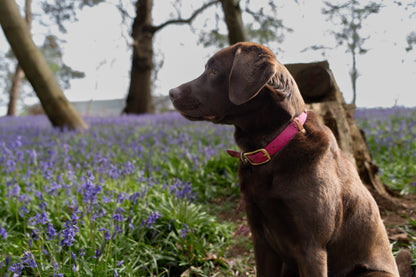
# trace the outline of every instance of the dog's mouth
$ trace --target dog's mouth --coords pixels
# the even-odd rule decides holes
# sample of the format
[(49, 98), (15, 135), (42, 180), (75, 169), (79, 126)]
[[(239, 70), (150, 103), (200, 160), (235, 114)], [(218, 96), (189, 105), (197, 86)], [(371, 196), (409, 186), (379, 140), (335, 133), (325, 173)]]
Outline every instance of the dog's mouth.
[(189, 120), (194, 121), (209, 121), (215, 123), (221, 122), (222, 118), (214, 115), (198, 116), (191, 115), (183, 112), (181, 112), (182, 115)]

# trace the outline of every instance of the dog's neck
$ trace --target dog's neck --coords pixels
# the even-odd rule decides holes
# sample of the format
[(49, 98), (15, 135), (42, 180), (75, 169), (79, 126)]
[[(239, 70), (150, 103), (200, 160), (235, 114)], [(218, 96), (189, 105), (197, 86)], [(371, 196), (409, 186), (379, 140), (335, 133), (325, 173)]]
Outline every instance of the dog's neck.
[(250, 103), (250, 111), (246, 111), (244, 114), (240, 114), (234, 121), (235, 131), (234, 135), (236, 143), (242, 151), (251, 151), (264, 147), (280, 134), (293, 119), (298, 116), (304, 111), (305, 107), (303, 100), (299, 94), (292, 95), (283, 99), (275, 95), (268, 93), (261, 93), (253, 99), (252, 98), (253, 103)]

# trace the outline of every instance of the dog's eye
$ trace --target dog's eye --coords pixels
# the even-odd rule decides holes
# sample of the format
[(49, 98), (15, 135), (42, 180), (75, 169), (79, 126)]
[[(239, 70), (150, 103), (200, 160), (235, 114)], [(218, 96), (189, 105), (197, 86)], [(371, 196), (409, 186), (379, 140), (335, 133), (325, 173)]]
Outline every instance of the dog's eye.
[(213, 68), (209, 68), (208, 71), (209, 74), (212, 75), (217, 75), (218, 73), (218, 71), (217, 70)]

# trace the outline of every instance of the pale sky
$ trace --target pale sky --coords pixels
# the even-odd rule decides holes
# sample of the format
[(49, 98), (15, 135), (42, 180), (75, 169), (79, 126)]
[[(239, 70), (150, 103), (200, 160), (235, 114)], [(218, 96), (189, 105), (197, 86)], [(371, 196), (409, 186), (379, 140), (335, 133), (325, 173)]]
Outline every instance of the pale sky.
[[(67, 41), (64, 47), (64, 59), (66, 64), (86, 74), (86, 78), (71, 81), (71, 89), (64, 91), (69, 100), (74, 101), (121, 98), (125, 98), (128, 89), (131, 51), (127, 44), (129, 30), (121, 32), (121, 16), (112, 4), (102, 4), (93, 8), (86, 8), (78, 15), (79, 21), (68, 25), (68, 33), (63, 37)], [(357, 105), (362, 107), (391, 106), (395, 104), (407, 106), (416, 106), (416, 49), (408, 53), (404, 50), (406, 46), (406, 36), (416, 24), (416, 16), (409, 19), (409, 13), (394, 4), (389, 4), (381, 13), (369, 17), (364, 27), (365, 34), (372, 37), (363, 47), (370, 49), (368, 53), (358, 57), (357, 64), (361, 75), (357, 82)], [(305, 48), (317, 44), (329, 46), (336, 45), (329, 31), (331, 24), (327, 23), (321, 11), (323, 1), (309, 0), (299, 6), (286, 0), (279, 9), (278, 15), (286, 26), (292, 28), (295, 32), (286, 34), (285, 39), (281, 44), (273, 43), (266, 45), (273, 50), (281, 63), (311, 62), (328, 59), (337, 82), (348, 103), (352, 97), (351, 86), (348, 72), (351, 64), (351, 57), (341, 48), (328, 51), (324, 58), (319, 51), (300, 52)], [(212, 47), (205, 49), (197, 43), (197, 37), (187, 25), (164, 28), (155, 35), (154, 48), (156, 57), (155, 63), (163, 61), (163, 66), (156, 79), (154, 95), (167, 95), (169, 89), (198, 76), (202, 73), (206, 60), (218, 50)], [(155, 1), (154, 12), (155, 24), (165, 20), (171, 11), (167, 10), (165, 1)], [(203, 13), (195, 22), (195, 32), (205, 24), (215, 24), (215, 19), (209, 20)], [(1, 32), (0, 41), (1, 50), (8, 47)], [(183, 17), (187, 17), (192, 9), (183, 8)], [(193, 7), (200, 7), (201, 1), (192, 1)], [(213, 19), (215, 9), (210, 9), (210, 14)], [(249, 20), (249, 16), (242, 19)], [(282, 51), (278, 52), (279, 47)]]

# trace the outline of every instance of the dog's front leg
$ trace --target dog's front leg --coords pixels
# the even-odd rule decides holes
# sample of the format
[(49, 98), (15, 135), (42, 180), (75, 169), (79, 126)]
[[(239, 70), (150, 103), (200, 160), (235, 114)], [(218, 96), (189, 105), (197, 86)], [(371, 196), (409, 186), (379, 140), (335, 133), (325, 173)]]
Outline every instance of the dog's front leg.
[(315, 247), (304, 250), (302, 254), (297, 256), (297, 260), (299, 272), (299, 277), (327, 277), (327, 253), (325, 249)]
[(280, 276), (282, 269), (282, 261), (280, 257), (270, 246), (267, 242), (263, 236), (256, 235), (254, 231), (252, 234), (255, 254), (257, 277), (276, 277)]

